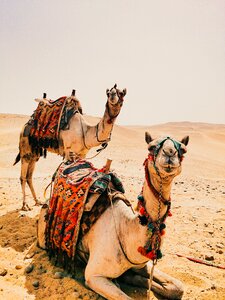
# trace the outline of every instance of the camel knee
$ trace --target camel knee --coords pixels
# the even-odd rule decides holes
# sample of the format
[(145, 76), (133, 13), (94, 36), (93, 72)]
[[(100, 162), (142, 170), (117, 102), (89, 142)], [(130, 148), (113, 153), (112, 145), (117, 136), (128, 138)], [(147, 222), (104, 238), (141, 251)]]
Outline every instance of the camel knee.
[(168, 292), (168, 296), (171, 298), (169, 299), (181, 299), (184, 293), (184, 288), (182, 283), (178, 280), (175, 281), (177, 282), (174, 282), (172, 287), (169, 293)]
[(85, 285), (90, 288), (92, 288), (94, 280), (94, 276), (90, 274), (85, 274)]
[(27, 178), (26, 177), (20, 176), (20, 180), (21, 184), (22, 185), (27, 182)]
[(177, 280), (173, 280), (173, 282), (167, 283), (160, 283), (153, 281), (152, 284), (152, 290), (156, 293), (161, 295), (167, 298), (168, 299), (182, 299), (182, 298), (184, 291), (183, 286), (181, 282)]
[(32, 177), (28, 176), (30, 177), (26, 177), (26, 181), (28, 184), (28, 185), (32, 184)]

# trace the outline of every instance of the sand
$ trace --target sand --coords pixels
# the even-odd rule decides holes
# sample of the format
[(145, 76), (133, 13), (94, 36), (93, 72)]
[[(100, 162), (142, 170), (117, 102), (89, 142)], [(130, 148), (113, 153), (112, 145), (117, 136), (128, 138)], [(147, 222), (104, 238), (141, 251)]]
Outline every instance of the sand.
[[(180, 139), (186, 135), (190, 135), (190, 143), (183, 164), (182, 174), (175, 180), (172, 191), (172, 218), (168, 218), (166, 235), (163, 247), (163, 258), (158, 263), (157, 267), (182, 281), (185, 289), (184, 300), (191, 299), (215, 299), (220, 300), (225, 299), (225, 270), (214, 267), (220, 265), (225, 265), (225, 236), (224, 232), (225, 224), (225, 125), (182, 122), (151, 126), (131, 126), (127, 127), (115, 126), (113, 131), (112, 140), (106, 150), (91, 161), (98, 167), (103, 166), (107, 158), (113, 159), (112, 168), (123, 181), (126, 191), (127, 198), (135, 205), (137, 196), (141, 189), (144, 175), (142, 163), (147, 155), (146, 145), (144, 139), (144, 133), (147, 129), (153, 136), (170, 135)], [(70, 274), (58, 273), (63, 271), (49, 262), (46, 252), (40, 249), (32, 259), (24, 259), (26, 252), (35, 239), (36, 233), (36, 221), (40, 208), (35, 207), (29, 189), (26, 190), (28, 202), (33, 209), (29, 212), (20, 211), (22, 204), (22, 196), (19, 179), (20, 173), (20, 163), (13, 167), (13, 163), (18, 152), (19, 133), (24, 123), (28, 120), (28, 116), (5, 114), (0, 114), (0, 279), (0, 299), (104, 299), (84, 286), (83, 270), (81, 266), (75, 278), (71, 278)], [(49, 153), (47, 159), (41, 158), (37, 164), (34, 176), (34, 183), (39, 199), (43, 201), (43, 192), (56, 168), (61, 161), (59, 156)], [(122, 288), (134, 299), (146, 299), (146, 293), (145, 289), (133, 288), (122, 284)], [(209, 266), (193, 262), (184, 257), (178, 257), (177, 254), (204, 260), (206, 259), (215, 266)], [(25, 268), (31, 264), (33, 269), (30, 273), (26, 273)], [(91, 117), (86, 117), (90, 122), (96, 123), (98, 119)], [(93, 149), (87, 157), (96, 153)], [(36, 287), (32, 285), (38, 282), (40, 286)]]

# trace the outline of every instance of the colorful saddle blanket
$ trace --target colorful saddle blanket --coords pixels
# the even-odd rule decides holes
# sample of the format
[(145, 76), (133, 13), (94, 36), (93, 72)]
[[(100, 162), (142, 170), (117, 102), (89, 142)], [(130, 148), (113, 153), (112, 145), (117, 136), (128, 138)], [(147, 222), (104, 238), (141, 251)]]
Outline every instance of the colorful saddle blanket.
[(59, 147), (58, 136), (57, 137), (58, 130), (64, 130), (68, 129), (68, 124), (72, 116), (77, 112), (82, 112), (79, 101), (74, 97), (62, 97), (55, 101), (50, 101), (46, 103), (43, 101), (39, 102), (37, 109), (36, 109), (25, 127), (24, 136), (29, 136), (29, 142), (32, 148), (32, 152), (41, 155), (43, 154), (43, 150), (50, 148), (56, 149)]
[[(77, 160), (79, 161), (62, 163), (59, 167), (54, 176), (55, 177), (53, 191), (50, 200), (48, 212), (46, 218), (46, 243), (50, 256), (53, 255), (58, 258), (63, 256), (72, 259), (75, 257), (76, 247), (86, 201), (87, 199), (87, 195), (96, 194), (102, 195), (107, 189), (110, 183), (113, 184), (114, 188), (121, 193), (124, 193), (124, 189), (122, 183), (114, 173), (104, 173), (104, 168), (100, 170), (96, 169), (91, 163), (85, 160)], [(104, 209), (98, 209), (98, 214), (96, 212), (96, 207), (95, 210), (94, 217), (90, 217), (90, 212), (84, 219), (82, 230), (82, 234), (85, 234), (90, 228), (90, 219), (92, 223), (96, 221), (98, 215), (107, 208), (104, 204)]]

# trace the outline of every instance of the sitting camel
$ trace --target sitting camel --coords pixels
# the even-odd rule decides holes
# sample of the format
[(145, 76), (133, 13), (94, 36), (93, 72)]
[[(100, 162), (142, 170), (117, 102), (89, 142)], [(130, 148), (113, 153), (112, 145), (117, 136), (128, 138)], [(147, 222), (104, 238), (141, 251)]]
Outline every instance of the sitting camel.
[[(146, 132), (145, 138), (148, 145), (148, 156), (144, 162), (145, 176), (143, 187), (141, 193), (138, 197), (138, 210), (135, 214), (131, 207), (126, 205), (124, 201), (119, 201), (120, 195), (113, 203), (110, 193), (101, 195), (105, 197), (105, 202), (110, 201), (110, 205), (93, 225), (87, 234), (81, 237), (77, 246), (77, 254), (86, 262), (85, 275), (86, 285), (97, 293), (107, 299), (114, 300), (126, 300), (131, 299), (111, 280), (120, 277), (130, 284), (147, 288), (151, 288), (154, 292), (168, 299), (181, 299), (183, 292), (182, 284), (177, 280), (153, 268), (158, 259), (162, 257), (161, 248), (162, 239), (165, 232), (165, 221), (170, 212), (171, 199), (170, 197), (173, 178), (181, 173), (181, 164), (189, 139), (188, 135), (179, 142), (169, 137), (157, 139), (152, 139), (149, 133)], [(45, 213), (43, 209), (39, 217), (38, 228), (38, 242), (40, 247), (45, 248), (45, 234), (46, 220), (44, 217)]]
[[(58, 147), (52, 147), (49, 145), (46, 150), (50, 152), (58, 154), (68, 159), (70, 158), (70, 152), (80, 157), (85, 157), (88, 151), (92, 148), (100, 145), (104, 146), (100, 150), (104, 149), (111, 137), (112, 130), (116, 119), (120, 112), (126, 92), (126, 89), (122, 90), (117, 89), (116, 83), (113, 88), (106, 90), (107, 98), (104, 115), (103, 116), (97, 125), (93, 126), (89, 125), (81, 113), (80, 103), (74, 95), (66, 99), (67, 102), (74, 101), (78, 108), (71, 118), (67, 127), (65, 130), (59, 130), (58, 135)], [(23, 196), (23, 201), (22, 210), (31, 210), (26, 201), (25, 189), (26, 181), (30, 189), (36, 205), (40, 204), (37, 198), (33, 185), (32, 178), (36, 162), (40, 159), (40, 154), (33, 150), (29, 142), (29, 137), (26, 133), (29, 123), (29, 121), (24, 127), (20, 135), (19, 148), (19, 153), (15, 161), (14, 166), (21, 158), (21, 174), (20, 178)], [(49, 101), (45, 99), (37, 100), (38, 102), (42, 102), (43, 105), (49, 105)]]

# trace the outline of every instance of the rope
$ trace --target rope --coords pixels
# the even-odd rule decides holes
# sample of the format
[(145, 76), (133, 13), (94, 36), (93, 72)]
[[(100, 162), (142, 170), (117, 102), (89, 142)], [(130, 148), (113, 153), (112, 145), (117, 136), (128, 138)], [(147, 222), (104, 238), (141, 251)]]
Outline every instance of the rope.
[(210, 262), (204, 260), (198, 259), (191, 257), (190, 257), (176, 253), (175, 254), (171, 253), (173, 255), (175, 255), (179, 257), (183, 257), (187, 259), (196, 263), (203, 264), (209, 266), (215, 267), (221, 269), (225, 269), (225, 265), (217, 265)]
[(151, 300), (151, 293), (150, 295), (151, 291), (153, 278), (154, 268), (157, 263), (157, 260), (153, 260), (153, 262), (150, 275), (149, 278), (149, 287), (147, 293), (147, 299), (150, 300)]

